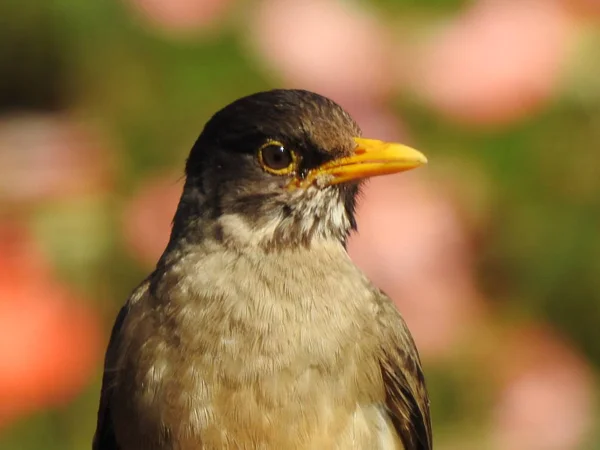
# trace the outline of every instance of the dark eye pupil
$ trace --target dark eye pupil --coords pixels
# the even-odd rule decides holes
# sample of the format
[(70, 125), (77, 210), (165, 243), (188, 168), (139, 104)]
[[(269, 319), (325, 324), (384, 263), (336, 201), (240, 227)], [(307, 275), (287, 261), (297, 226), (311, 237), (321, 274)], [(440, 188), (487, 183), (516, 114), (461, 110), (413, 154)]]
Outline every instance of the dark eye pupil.
[(265, 164), (269, 167), (276, 170), (283, 169), (287, 168), (292, 162), (292, 156), (290, 152), (285, 147), (277, 145), (269, 145), (262, 150), (262, 157)]

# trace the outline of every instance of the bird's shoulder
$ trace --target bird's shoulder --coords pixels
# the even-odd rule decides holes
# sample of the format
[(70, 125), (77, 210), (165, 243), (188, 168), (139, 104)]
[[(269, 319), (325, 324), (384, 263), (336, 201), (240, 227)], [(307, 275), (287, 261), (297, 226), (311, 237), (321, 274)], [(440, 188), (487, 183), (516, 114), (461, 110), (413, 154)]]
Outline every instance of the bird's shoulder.
[(377, 324), (381, 342), (379, 352), (380, 365), (385, 391), (385, 409), (397, 433), (400, 437), (406, 450), (432, 450), (432, 436), (429, 401), (419, 354), (408, 327), (393, 303), (385, 293), (378, 291), (374, 293), (378, 307)]
[(93, 450), (121, 450), (115, 436), (112, 420), (112, 392), (116, 384), (118, 349), (121, 332), (128, 315), (131, 306), (136, 304), (144, 298), (148, 294), (149, 280), (144, 280), (134, 291), (125, 304), (119, 311), (114, 323), (111, 333), (105, 358), (103, 371), (102, 384), (97, 420), (97, 425), (93, 440)]

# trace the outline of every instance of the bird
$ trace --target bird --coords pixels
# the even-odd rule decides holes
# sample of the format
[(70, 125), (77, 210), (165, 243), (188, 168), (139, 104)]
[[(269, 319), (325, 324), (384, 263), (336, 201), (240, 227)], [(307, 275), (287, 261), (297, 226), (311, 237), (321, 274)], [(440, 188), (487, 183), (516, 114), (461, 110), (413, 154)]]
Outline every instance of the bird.
[(348, 236), (357, 229), (355, 212), (362, 185), (367, 178), (413, 169), (428, 161), (422, 153), (405, 145), (364, 138), (358, 125), (341, 106), (324, 96), (300, 89), (275, 89), (245, 96), (222, 108), (206, 122), (185, 163), (185, 183), (172, 223), (170, 238), (152, 273), (135, 288), (116, 318), (106, 353), (93, 450), (112, 450), (317, 449), (432, 450), (432, 437), (429, 399), (419, 354), (407, 325), (391, 300), (358, 269), (347, 254)]

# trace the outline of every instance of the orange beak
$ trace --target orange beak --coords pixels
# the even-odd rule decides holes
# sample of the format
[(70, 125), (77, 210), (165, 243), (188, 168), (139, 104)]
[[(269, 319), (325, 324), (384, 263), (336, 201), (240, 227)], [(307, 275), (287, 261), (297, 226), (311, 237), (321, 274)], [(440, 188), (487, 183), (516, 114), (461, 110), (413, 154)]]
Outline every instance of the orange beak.
[(412, 169), (427, 163), (427, 159), (423, 154), (416, 150), (398, 143), (390, 143), (371, 139), (355, 138), (357, 145), (352, 155), (330, 161), (310, 171), (304, 179), (298, 184), (302, 187), (307, 187), (316, 181), (319, 186), (326, 186), (376, 176), (392, 174)]

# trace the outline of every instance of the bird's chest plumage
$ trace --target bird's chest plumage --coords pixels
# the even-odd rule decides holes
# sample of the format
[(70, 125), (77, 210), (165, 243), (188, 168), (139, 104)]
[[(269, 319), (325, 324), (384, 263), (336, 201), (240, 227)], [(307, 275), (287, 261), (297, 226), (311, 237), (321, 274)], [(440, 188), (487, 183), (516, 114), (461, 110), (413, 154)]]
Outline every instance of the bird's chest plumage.
[[(134, 372), (135, 386), (122, 386), (133, 398), (121, 411), (138, 416), (139, 431), (122, 430), (130, 435), (132, 444), (147, 442), (139, 449), (258, 448), (271, 449), (290, 448), (386, 448), (381, 442), (397, 445), (379, 405), (384, 396), (376, 354), (377, 341), (373, 328), (377, 311), (368, 285), (346, 258), (325, 252), (307, 264), (300, 251), (259, 256), (227, 254), (205, 255), (194, 262), (173, 268), (169, 298), (144, 299), (131, 307), (145, 309), (135, 322), (125, 324), (126, 343), (121, 352), (123, 370)], [(155, 442), (164, 442), (165, 446), (156, 446)], [(305, 279), (314, 280), (306, 286)]]

